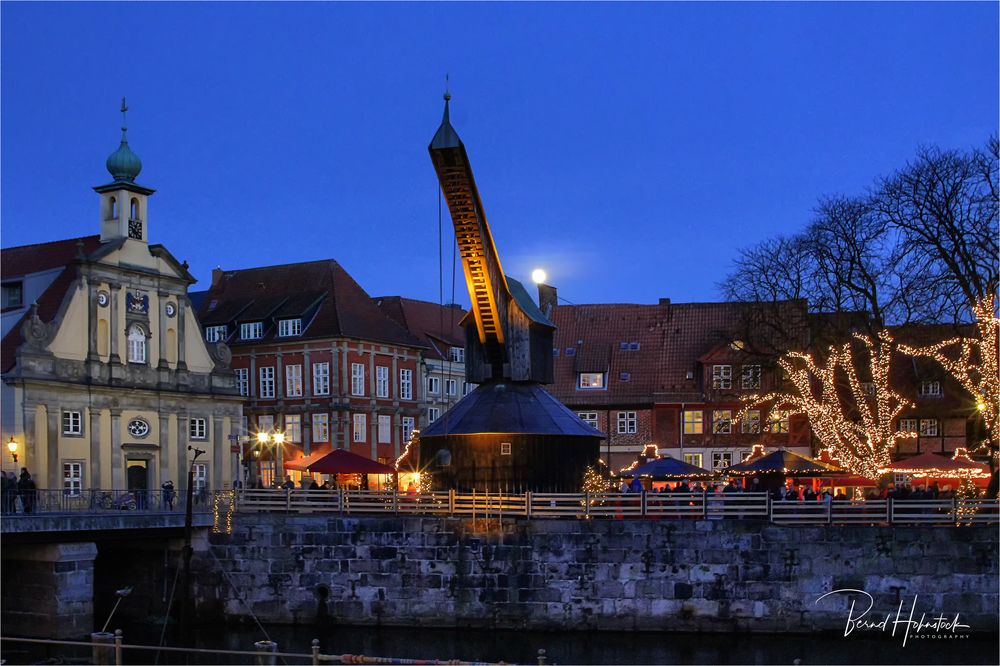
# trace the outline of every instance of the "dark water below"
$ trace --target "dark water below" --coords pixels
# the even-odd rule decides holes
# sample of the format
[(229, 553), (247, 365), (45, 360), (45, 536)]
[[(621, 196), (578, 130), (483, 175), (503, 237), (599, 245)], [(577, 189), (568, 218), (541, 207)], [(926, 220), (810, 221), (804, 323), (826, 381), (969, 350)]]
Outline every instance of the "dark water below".
[[(976, 638), (943, 640), (912, 640), (903, 647), (899, 638), (874, 639), (823, 635), (807, 636), (789, 635), (620, 632), (556, 632), (341, 626), (330, 628), (271, 626), (264, 628), (282, 652), (309, 653), (313, 637), (319, 639), (323, 654), (363, 654), (367, 656), (537, 664), (538, 649), (546, 649), (548, 664), (793, 664), (796, 658), (804, 664), (1000, 664), (1000, 645), (996, 634)], [(252, 651), (254, 642), (265, 638), (260, 629), (250, 625), (232, 626), (200, 626), (195, 634), (196, 647)], [(90, 652), (66, 646), (36, 646), (7, 642), (0, 646), (0, 655), (10, 664), (38, 663), (49, 658), (61, 659), (60, 663), (77, 663)], [(147, 626), (124, 627), (125, 643), (159, 644), (160, 629)], [(187, 663), (208, 664), (252, 663), (238, 655), (193, 655)], [(126, 664), (153, 664), (155, 652), (124, 650)], [(184, 663), (183, 655), (162, 652), (158, 664)], [(288, 658), (287, 664), (310, 662)]]

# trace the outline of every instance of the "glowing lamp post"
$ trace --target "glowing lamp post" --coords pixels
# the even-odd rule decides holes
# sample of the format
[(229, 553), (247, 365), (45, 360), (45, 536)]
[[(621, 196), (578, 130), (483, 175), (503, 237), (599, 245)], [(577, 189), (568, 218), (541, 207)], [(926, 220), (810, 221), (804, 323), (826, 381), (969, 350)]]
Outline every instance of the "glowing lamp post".
[[(259, 431), (257, 434), (258, 449), (254, 450), (254, 457), (257, 463), (258, 478), (262, 477), (260, 466), (260, 452), (269, 444), (273, 444), (276, 450), (283, 445), (285, 438), (285, 434), (280, 432), (269, 433), (264, 431)], [(272, 461), (276, 464), (275, 473), (277, 475), (277, 457), (272, 454)]]
[(13, 463), (15, 464), (18, 462), (17, 449), (18, 445), (14, 437), (12, 435), (7, 444), (7, 448), (11, 455)]

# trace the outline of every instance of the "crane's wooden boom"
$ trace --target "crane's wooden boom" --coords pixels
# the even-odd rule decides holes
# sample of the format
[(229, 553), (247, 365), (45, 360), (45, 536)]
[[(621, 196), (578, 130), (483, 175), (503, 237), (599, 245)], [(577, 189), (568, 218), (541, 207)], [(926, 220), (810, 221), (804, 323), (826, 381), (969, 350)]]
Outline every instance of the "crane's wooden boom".
[(429, 151), (452, 219), (471, 302), (471, 317), (475, 323), (474, 335), (469, 321), (464, 322), (467, 332), (466, 374), (470, 381), (478, 383), (492, 379), (530, 380), (548, 383), (552, 381), (551, 347), (553, 326), (534, 304), (521, 285), (505, 276), (492, 237), (465, 147), (450, 123), (447, 95), (443, 120), (429, 147)]

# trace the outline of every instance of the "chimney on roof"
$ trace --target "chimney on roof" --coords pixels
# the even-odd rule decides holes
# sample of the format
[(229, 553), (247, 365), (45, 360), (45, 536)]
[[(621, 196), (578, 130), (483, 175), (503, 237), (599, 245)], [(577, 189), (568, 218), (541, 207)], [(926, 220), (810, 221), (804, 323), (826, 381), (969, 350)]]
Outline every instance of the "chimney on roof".
[(538, 283), (539, 307), (545, 316), (549, 317), (556, 306), (558, 300), (556, 287), (541, 283)]
[(660, 297), (659, 300), (658, 304), (661, 305), (670, 305), (672, 299), (668, 298)]
[(221, 283), (224, 273), (224, 272), (219, 265), (212, 270), (212, 276), (211, 287), (216, 287)]

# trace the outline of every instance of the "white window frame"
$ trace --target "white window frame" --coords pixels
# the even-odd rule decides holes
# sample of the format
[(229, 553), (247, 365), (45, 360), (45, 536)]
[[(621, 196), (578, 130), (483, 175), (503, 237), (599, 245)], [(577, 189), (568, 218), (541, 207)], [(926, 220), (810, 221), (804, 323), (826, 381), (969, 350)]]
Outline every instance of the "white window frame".
[(400, 399), (405, 400), (413, 400), (413, 371), (410, 369), (400, 369)]
[(577, 388), (581, 390), (605, 390), (607, 387), (605, 377), (605, 373), (578, 373), (578, 377)]
[(577, 414), (580, 419), (589, 425), (591, 425), (594, 429), (598, 429), (598, 412), (578, 412)]
[(936, 437), (940, 436), (940, 428), (938, 419), (919, 419), (919, 437)]
[(72, 436), (83, 436), (83, 428), (82, 411), (72, 410), (62, 410), (62, 434)]
[(501, 442), (500, 447), (500, 455), (512, 455), (512, 442)]
[(633, 411), (619, 411), (617, 414), (617, 434), (637, 434), (637, 412)]
[(761, 385), (761, 365), (757, 364), (748, 364), (741, 367), (741, 389), (759, 389)]
[(275, 399), (275, 366), (263, 366), (259, 368), (259, 393), (258, 397), (262, 399)]
[(712, 452), (712, 467), (713, 471), (727, 468), (733, 464), (733, 452), (717, 452)]
[(436, 407), (429, 407), (427, 411), (428, 424), (435, 422), (440, 416), (440, 409)]
[(415, 428), (415, 417), (405, 416), (401, 417), (402, 433), (402, 443), (408, 443)]
[(919, 390), (919, 395), (923, 397), (938, 397), (942, 395), (940, 381), (922, 381)]
[(326, 442), (330, 440), (329, 421), (329, 414), (325, 413), (314, 413), (311, 415), (312, 425), (312, 442)]
[(278, 337), (291, 337), (300, 336), (302, 331), (302, 322), (301, 318), (296, 318), (292, 319), (285, 319), (279, 320), (278, 333)]
[(205, 337), (207, 342), (215, 342), (224, 341), (228, 336), (228, 329), (227, 325), (214, 325), (206, 327), (205, 332)]
[(902, 432), (919, 433), (919, 421), (915, 418), (903, 418), (899, 420), (898, 430)]
[(249, 396), (249, 370), (246, 368), (237, 368), (235, 371), (235, 383), (241, 396)]
[(760, 434), (760, 426), (761, 414), (760, 410), (748, 410), (746, 417), (741, 420), (741, 433), (746, 434)]
[(285, 441), (298, 444), (302, 442), (302, 424), (301, 415), (296, 414), (294, 415), (283, 415), (284, 427)]
[(713, 410), (713, 432), (716, 434), (732, 434), (732, 410)]
[(208, 471), (208, 467), (207, 463), (193, 463), (193, 488), (195, 492), (201, 491), (207, 487)]
[(703, 454), (699, 453), (684, 453), (683, 458), (684, 462), (698, 467), (702, 467)]
[(142, 327), (137, 324), (133, 324), (129, 329), (127, 337), (127, 348), (128, 362), (142, 364), (146, 363), (147, 357), (147, 351), (146, 346), (147, 340), (146, 335)]
[(777, 409), (772, 409), (768, 416), (767, 432), (772, 433), (777, 433), (786, 434), (790, 432), (790, 414), (789, 410)]
[(682, 422), (683, 434), (688, 435), (700, 435), (704, 433), (704, 415), (702, 410), (684, 410), (682, 414)]
[(465, 363), (465, 351), (464, 347), (451, 347), (449, 353), (449, 361), (456, 363)]
[(270, 414), (258, 415), (257, 422), (258, 432), (264, 432), (269, 434), (274, 432), (274, 416)]
[(389, 398), (389, 367), (387, 366), (378, 365), (376, 368), (376, 397), (381, 398)]
[(453, 379), (445, 379), (445, 396), (457, 396), (457, 380)]
[(66, 497), (77, 497), (82, 494), (83, 482), (84, 461), (80, 460), (64, 460), (62, 464), (63, 474), (63, 492)]
[(189, 439), (194, 440), (207, 440), (207, 419), (203, 417), (193, 417), (189, 419)]
[(292, 364), (285, 366), (286, 382), (286, 388), (285, 397), (294, 398), (303, 396), (303, 366), (300, 364)]
[(732, 365), (721, 364), (712, 366), (712, 389), (732, 389)]
[(356, 413), (352, 415), (352, 441), (355, 443), (363, 443), (367, 441), (367, 436), (366, 432), (367, 424), (366, 414), (362, 413)]
[(240, 338), (243, 340), (250, 340), (261, 339), (263, 336), (263, 322), (257, 322), (241, 323)]
[(380, 444), (392, 444), (392, 417), (389, 415), (378, 415), (377, 420), (377, 442)]
[(312, 387), (313, 395), (318, 396), (325, 396), (330, 394), (330, 366), (329, 362), (312, 363)]
[(427, 391), (429, 395), (440, 395), (440, 378), (433, 376), (427, 376)]
[(364, 396), (365, 366), (361, 363), (351, 363), (351, 395), (356, 396)]

